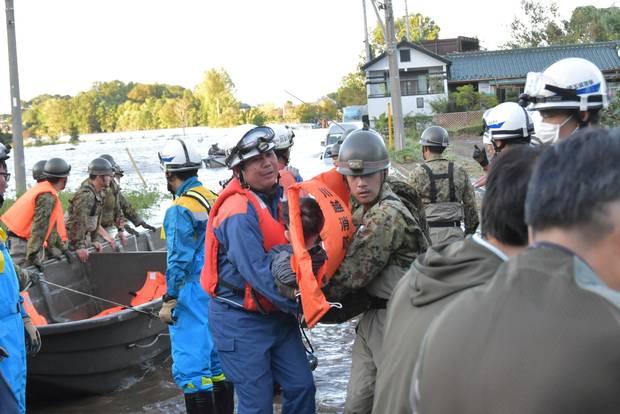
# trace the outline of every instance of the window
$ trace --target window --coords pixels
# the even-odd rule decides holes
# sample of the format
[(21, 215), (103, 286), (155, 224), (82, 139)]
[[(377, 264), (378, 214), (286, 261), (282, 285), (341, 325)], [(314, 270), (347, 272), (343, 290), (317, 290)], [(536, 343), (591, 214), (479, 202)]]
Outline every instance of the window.
[(425, 72), (415, 72), (409, 71), (400, 73), (401, 81), (401, 96), (409, 96), (427, 94), (428, 92), (428, 83), (427, 78), (428, 74)]
[(370, 71), (367, 76), (368, 92), (368, 96), (372, 98), (375, 97), (385, 97), (389, 96), (387, 85), (387, 72), (383, 71)]
[(420, 97), (419, 96), (416, 100), (417, 108), (419, 109), (424, 108), (425, 105), (424, 98)]
[(401, 49), (399, 50), (400, 54), (400, 61), (403, 62), (410, 62), (411, 60), (411, 53), (410, 49)]

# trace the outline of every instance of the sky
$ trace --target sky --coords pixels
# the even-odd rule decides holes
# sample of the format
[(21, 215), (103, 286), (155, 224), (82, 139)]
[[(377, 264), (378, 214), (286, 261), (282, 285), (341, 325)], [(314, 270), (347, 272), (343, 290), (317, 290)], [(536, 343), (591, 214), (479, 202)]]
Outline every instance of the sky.
[[(364, 30), (362, 0), (14, 0), (21, 100), (29, 100), (41, 94), (75, 95), (90, 88), (94, 82), (117, 80), (128, 82), (175, 84), (194, 89), (209, 68), (225, 68), (235, 84), (237, 100), (253, 105), (270, 102), (280, 105), (289, 99), (297, 103), (286, 91), (307, 102), (312, 102), (337, 89), (343, 76), (355, 69), (363, 50)], [(520, 0), (419, 1), (407, 0), (409, 14), (419, 12), (434, 19), (441, 29), (440, 39), (460, 36), (477, 37), (485, 49), (492, 50), (509, 40), (509, 24), (520, 11)], [(10, 113), (10, 88), (6, 31), (6, 15), (2, 12), (0, 21), (0, 113)], [(562, 0), (557, 2), (562, 18), (568, 19), (574, 7), (588, 5), (607, 7), (618, 4), (610, 0)], [(369, 30), (377, 24), (370, 0), (366, 0)], [(395, 16), (405, 15), (405, 0), (393, 0)]]

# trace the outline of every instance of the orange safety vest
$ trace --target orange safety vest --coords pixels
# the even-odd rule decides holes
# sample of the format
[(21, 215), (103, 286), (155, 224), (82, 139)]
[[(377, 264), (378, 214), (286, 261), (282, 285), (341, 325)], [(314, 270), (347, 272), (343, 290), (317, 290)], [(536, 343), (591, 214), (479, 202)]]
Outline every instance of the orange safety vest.
[(47, 181), (43, 181), (38, 183), (21, 196), (16, 201), (0, 218), (11, 232), (24, 239), (29, 239), (31, 233), (33, 220), (35, 213), (36, 200), (39, 195), (45, 193), (49, 193), (53, 194), (56, 200), (50, 219), (49, 227), (46, 234), (45, 241), (47, 241), (55, 225), (62, 240), (67, 242), (67, 236), (62, 206), (56, 190), (51, 183)]
[(297, 182), (295, 176), (289, 171), (285, 169), (283, 169), (279, 171), (280, 178), (279, 181), (279, 185), (280, 185), (284, 188), (285, 192), (289, 187)]
[[(288, 243), (284, 234), (285, 228), (283, 223), (274, 219), (266, 206), (261, 205), (256, 195), (250, 189), (242, 188), (238, 180), (234, 178), (219, 195), (217, 200), (210, 213), (205, 239), (205, 262), (201, 274), (201, 286), (212, 298), (217, 296), (216, 292), (219, 280), (218, 263), (219, 241), (215, 235), (213, 228), (216, 227), (228, 217), (237, 213), (246, 211), (248, 201), (257, 211), (259, 226), (263, 239), (263, 248), (266, 253), (274, 246)], [(255, 290), (250, 284), (246, 283), (243, 288), (244, 292), (243, 308), (249, 311), (255, 311), (275, 312), (279, 309)], [(227, 205), (220, 211), (223, 203), (229, 199)]]
[[(290, 224), (289, 231), (294, 254), (291, 264), (293, 269), (296, 273), (301, 296), (304, 318), (309, 327), (313, 327), (330, 308), (328, 303), (321, 289), (338, 268), (345, 256), (347, 247), (355, 231), (352, 221), (350, 209), (337, 194), (321, 181), (314, 179), (291, 186), (288, 190)], [(327, 260), (315, 277), (312, 268), (312, 261), (305, 245), (301, 216), (299, 199), (302, 192), (314, 198), (318, 203), (324, 216), (325, 222), (321, 232), (321, 238), (327, 254)]]
[(336, 171), (336, 167), (329, 170), (312, 178), (313, 180), (317, 180), (323, 183), (331, 190), (350, 208), (350, 190), (346, 181), (346, 177)]
[(33, 325), (38, 326), (43, 326), (48, 325), (47, 319), (37, 311), (32, 302), (28, 292), (23, 290), (20, 294), (24, 300), (23, 305), (24, 303), (24, 308), (32, 321)]

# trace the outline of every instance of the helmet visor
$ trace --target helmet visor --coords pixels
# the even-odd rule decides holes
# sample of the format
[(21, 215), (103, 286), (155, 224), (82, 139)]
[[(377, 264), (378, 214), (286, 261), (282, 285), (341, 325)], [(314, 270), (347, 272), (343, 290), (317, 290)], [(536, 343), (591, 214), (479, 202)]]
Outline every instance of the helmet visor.
[(243, 154), (255, 149), (258, 149), (261, 153), (273, 148), (274, 131), (268, 127), (257, 127), (246, 133), (236, 146), (238, 151)]

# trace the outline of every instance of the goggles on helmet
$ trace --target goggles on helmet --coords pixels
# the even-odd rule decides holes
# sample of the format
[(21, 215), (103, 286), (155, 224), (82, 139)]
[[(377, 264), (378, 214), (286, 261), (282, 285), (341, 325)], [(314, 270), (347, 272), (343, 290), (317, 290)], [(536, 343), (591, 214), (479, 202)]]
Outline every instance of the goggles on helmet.
[(251, 130), (247, 133), (244, 136), (236, 146), (237, 151), (242, 154), (250, 151), (256, 149), (261, 152), (267, 151), (274, 145), (271, 145), (275, 135), (274, 131), (268, 127), (258, 127)]

